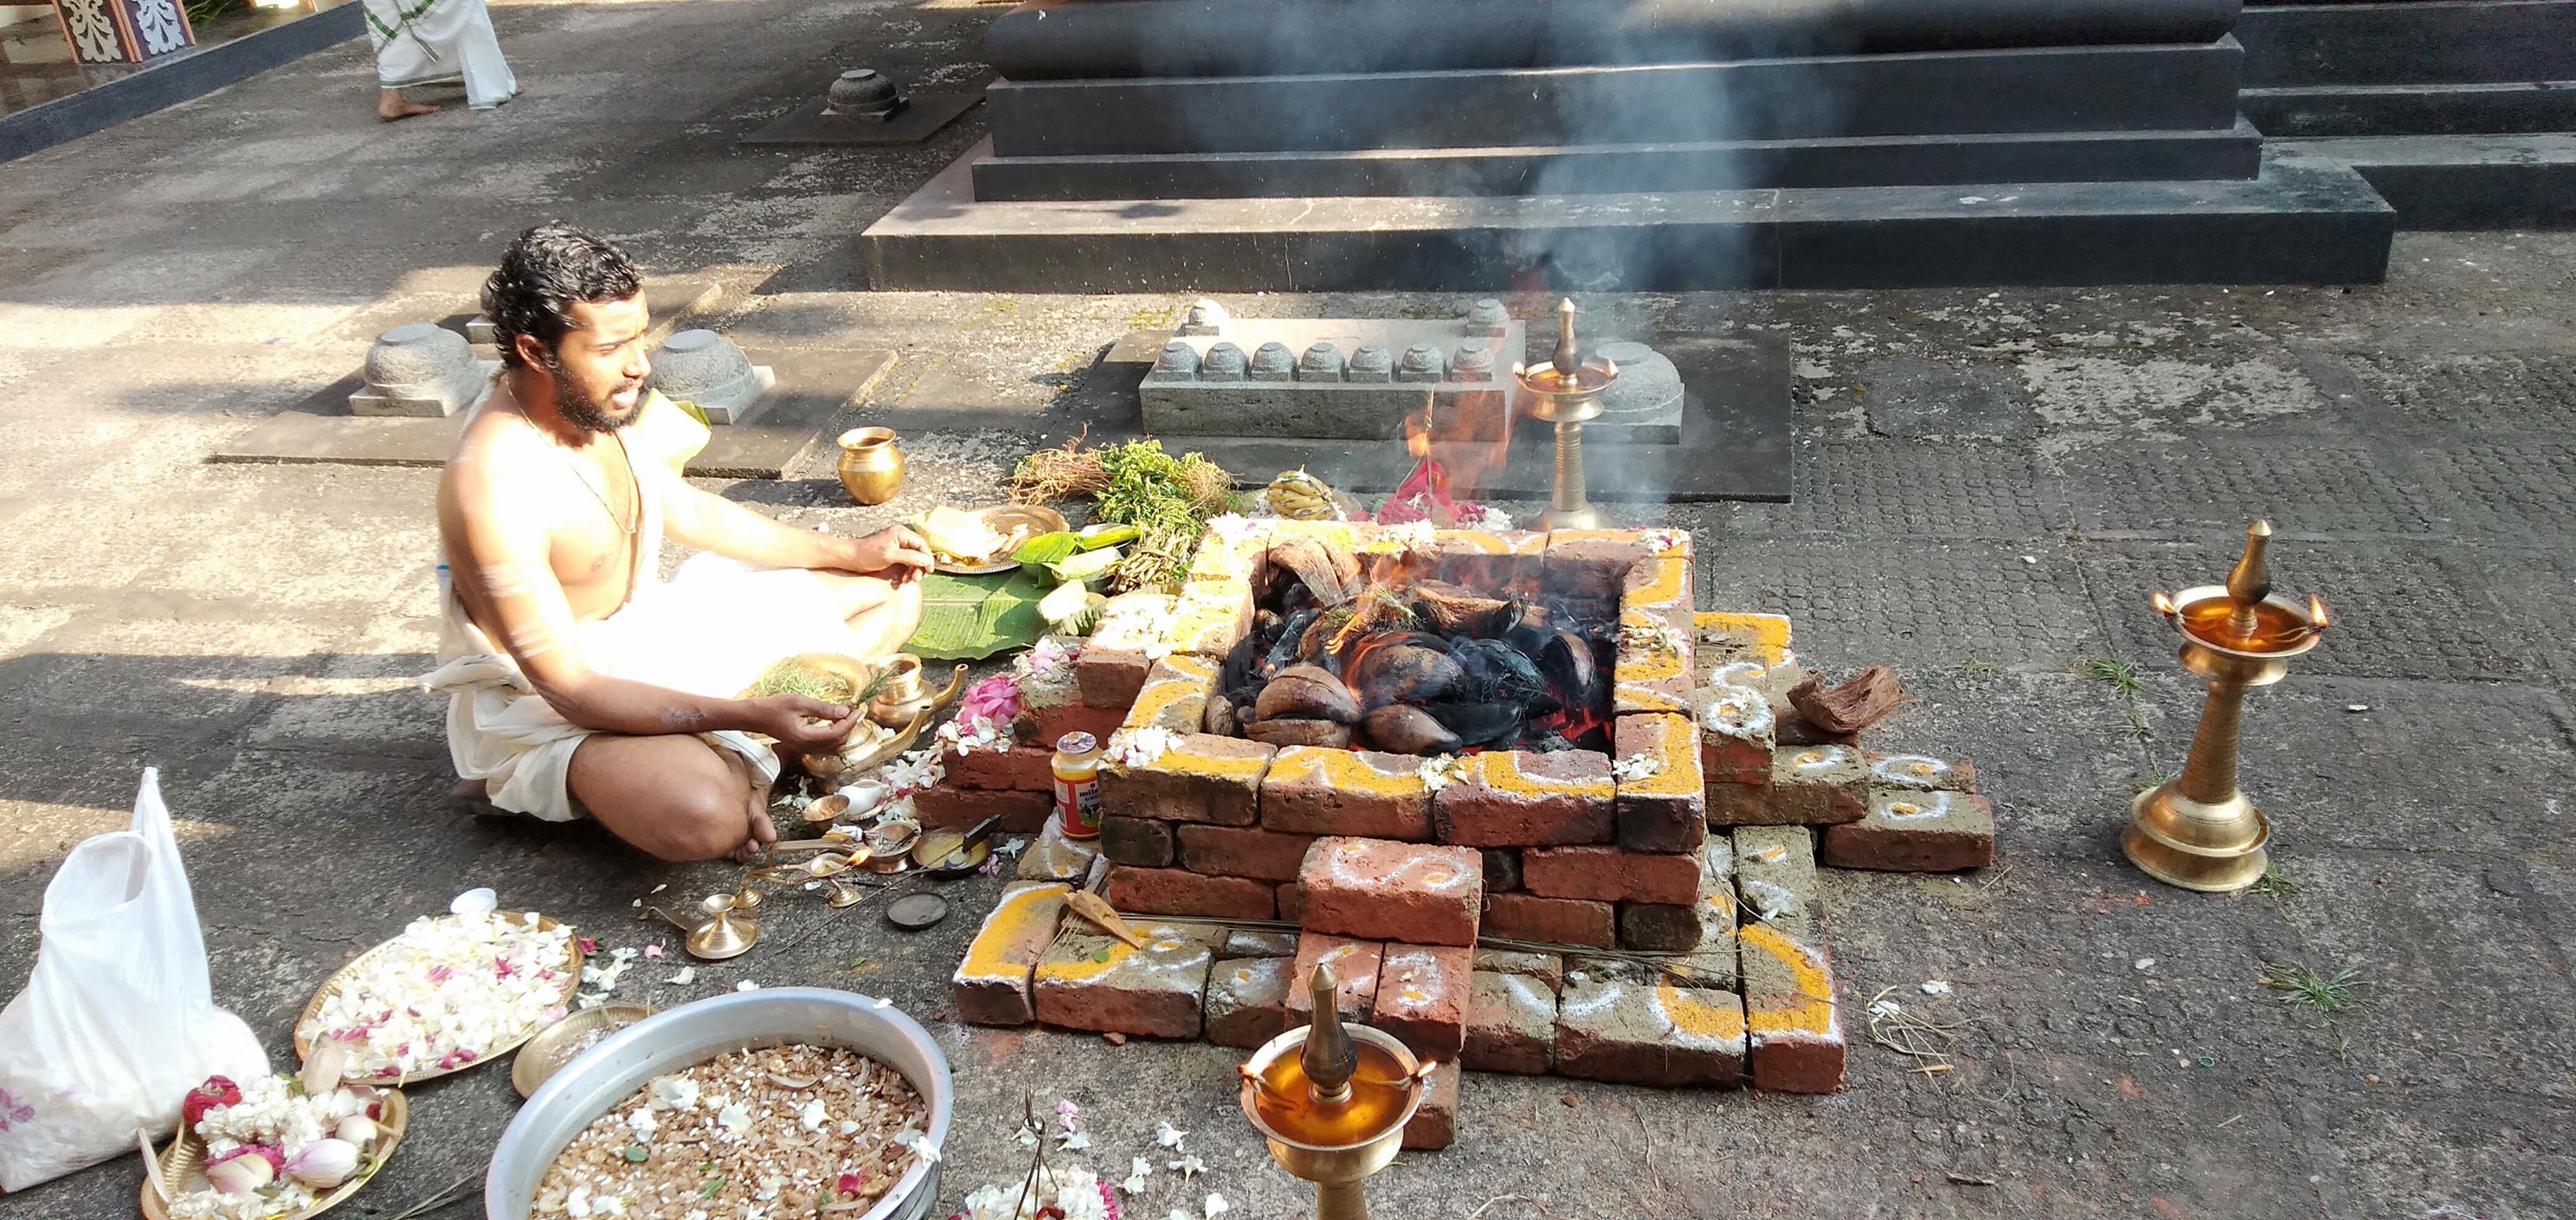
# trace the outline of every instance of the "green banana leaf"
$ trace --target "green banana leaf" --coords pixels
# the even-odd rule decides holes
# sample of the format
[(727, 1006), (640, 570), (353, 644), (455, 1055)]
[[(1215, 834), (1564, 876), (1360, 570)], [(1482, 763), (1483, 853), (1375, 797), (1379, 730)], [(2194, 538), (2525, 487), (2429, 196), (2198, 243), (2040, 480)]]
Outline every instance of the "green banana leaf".
[(979, 660), (1032, 645), (1045, 629), (1036, 608), (1051, 586), (1023, 568), (1009, 572), (966, 577), (934, 572), (923, 574), (923, 613), (921, 625), (906, 649), (928, 660)]

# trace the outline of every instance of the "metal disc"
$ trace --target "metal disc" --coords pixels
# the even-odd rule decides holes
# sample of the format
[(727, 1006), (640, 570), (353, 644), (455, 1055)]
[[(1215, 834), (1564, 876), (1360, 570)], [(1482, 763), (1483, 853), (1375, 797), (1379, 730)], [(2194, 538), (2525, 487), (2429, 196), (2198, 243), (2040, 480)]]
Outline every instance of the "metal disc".
[(949, 913), (949, 903), (937, 894), (922, 892), (904, 896), (887, 906), (886, 917), (889, 922), (902, 929), (917, 930), (931, 926), (941, 921)]

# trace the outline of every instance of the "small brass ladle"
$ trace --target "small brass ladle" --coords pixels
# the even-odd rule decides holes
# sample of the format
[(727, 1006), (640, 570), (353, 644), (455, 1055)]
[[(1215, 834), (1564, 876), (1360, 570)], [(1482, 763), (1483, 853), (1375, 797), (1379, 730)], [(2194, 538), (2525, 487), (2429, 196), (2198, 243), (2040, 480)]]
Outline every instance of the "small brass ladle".
[(657, 916), (684, 932), (684, 948), (691, 956), (710, 961), (727, 960), (745, 953), (758, 942), (760, 927), (740, 906), (735, 895), (714, 894), (701, 901), (700, 908), (707, 918), (696, 924), (686, 923), (658, 906), (645, 906), (637, 917)]

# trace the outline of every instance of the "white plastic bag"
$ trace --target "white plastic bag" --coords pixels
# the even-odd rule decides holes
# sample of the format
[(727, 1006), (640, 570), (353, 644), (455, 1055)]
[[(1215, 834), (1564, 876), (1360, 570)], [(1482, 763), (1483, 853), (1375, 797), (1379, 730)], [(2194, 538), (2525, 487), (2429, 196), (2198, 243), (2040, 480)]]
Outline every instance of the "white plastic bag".
[(268, 1073), (267, 1055), (244, 1022), (213, 1004), (201, 927), (154, 769), (145, 770), (130, 829), (95, 836), (74, 848), (45, 891), (39, 953), (25, 989), (0, 1012), (0, 1190), (16, 1191), (133, 1150), (138, 1127), (164, 1137), (174, 1130), (185, 1094), (210, 1074), (248, 1080)]

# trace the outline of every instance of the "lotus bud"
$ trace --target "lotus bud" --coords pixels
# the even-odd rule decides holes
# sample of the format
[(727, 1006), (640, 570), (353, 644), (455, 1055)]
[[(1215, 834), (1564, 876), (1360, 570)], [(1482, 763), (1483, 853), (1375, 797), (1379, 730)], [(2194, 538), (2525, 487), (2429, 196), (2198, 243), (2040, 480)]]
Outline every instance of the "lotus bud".
[(379, 1134), (377, 1124), (363, 1115), (354, 1114), (341, 1118), (334, 1131), (336, 1138), (363, 1149), (375, 1142)]
[(359, 1148), (351, 1142), (337, 1138), (324, 1138), (305, 1145), (285, 1165), (286, 1173), (297, 1181), (314, 1188), (327, 1190), (339, 1186), (357, 1171)]
[(337, 1039), (325, 1037), (317, 1044), (300, 1069), (298, 1079), (308, 1097), (328, 1097), (340, 1085), (348, 1056), (345, 1044)]
[(234, 1196), (256, 1193), (275, 1179), (275, 1173), (267, 1160), (246, 1150), (205, 1169), (208, 1184), (221, 1195)]

